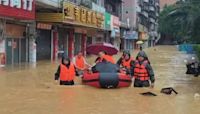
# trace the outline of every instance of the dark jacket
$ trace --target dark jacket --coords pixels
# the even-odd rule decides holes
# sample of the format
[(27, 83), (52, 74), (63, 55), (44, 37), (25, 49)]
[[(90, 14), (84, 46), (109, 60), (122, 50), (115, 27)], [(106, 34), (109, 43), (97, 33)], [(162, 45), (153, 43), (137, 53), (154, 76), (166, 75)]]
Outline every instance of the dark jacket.
[(137, 55), (136, 59), (137, 61), (139, 56), (145, 57), (143, 58), (148, 61), (150, 65), (150, 62), (146, 53), (144, 52), (146, 51), (141, 51), (143, 50), (139, 51), (139, 53)]
[[(155, 81), (154, 72), (150, 64), (148, 62), (146, 65), (146, 68), (150, 77), (151, 84), (152, 83), (156, 82)], [(146, 53), (144, 51), (140, 51), (137, 56), (137, 59), (138, 61), (138, 57), (141, 56), (145, 58), (144, 61), (139, 62), (139, 64), (141, 64), (146, 60), (148, 60)], [(130, 71), (132, 77), (133, 75), (134, 77), (134, 70), (136, 63), (137, 62), (132, 62), (131, 69), (131, 73)]]
[(104, 60), (104, 61), (98, 63), (93, 67), (92, 68), (92, 72), (94, 73), (98, 72), (103, 73), (115, 73), (119, 72), (119, 68), (118, 65), (114, 64), (111, 63)]

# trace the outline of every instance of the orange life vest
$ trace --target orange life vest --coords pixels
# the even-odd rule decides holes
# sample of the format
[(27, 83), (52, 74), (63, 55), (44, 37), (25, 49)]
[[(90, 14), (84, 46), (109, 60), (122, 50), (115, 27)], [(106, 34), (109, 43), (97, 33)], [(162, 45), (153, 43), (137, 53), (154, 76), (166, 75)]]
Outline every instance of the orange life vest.
[(127, 68), (130, 69), (131, 65), (130, 65), (132, 60), (134, 59), (130, 58), (127, 62), (124, 58), (122, 61), (122, 66)]
[(60, 80), (63, 81), (70, 81), (74, 80), (75, 74), (75, 69), (73, 64), (71, 62), (69, 68), (65, 67), (67, 66), (62, 64), (60, 66)]
[(140, 80), (143, 81), (149, 80), (149, 76), (148, 72), (146, 68), (146, 64), (148, 64), (148, 61), (145, 61), (140, 65), (138, 60), (135, 61), (134, 75), (135, 78)]
[(115, 64), (115, 62), (112, 56), (108, 55), (105, 55), (101, 58), (104, 59), (109, 62)]
[(84, 69), (85, 67), (84, 57), (83, 56), (79, 57), (78, 56), (74, 59), (76, 60), (75, 63), (76, 61), (76, 65), (79, 69), (80, 68)]

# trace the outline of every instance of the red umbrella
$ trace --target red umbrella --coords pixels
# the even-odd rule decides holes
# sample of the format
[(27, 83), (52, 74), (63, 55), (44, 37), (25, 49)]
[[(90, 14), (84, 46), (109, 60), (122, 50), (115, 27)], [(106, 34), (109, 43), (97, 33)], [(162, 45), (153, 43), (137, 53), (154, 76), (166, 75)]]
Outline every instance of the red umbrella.
[(99, 43), (95, 44), (92, 44), (88, 46), (87, 47), (86, 51), (90, 54), (93, 54), (98, 55), (99, 52), (103, 51), (107, 52), (108, 55), (113, 55), (118, 53), (118, 49), (114, 46), (112, 44), (106, 43)]

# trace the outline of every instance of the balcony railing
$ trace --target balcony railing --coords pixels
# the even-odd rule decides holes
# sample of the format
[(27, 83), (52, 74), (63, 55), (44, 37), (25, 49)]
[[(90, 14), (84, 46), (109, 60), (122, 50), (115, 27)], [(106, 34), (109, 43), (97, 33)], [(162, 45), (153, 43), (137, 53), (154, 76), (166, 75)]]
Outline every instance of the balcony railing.
[(151, 6), (149, 6), (149, 10), (151, 11), (155, 11), (155, 7)]
[(141, 12), (141, 7), (139, 6), (137, 6), (136, 9), (137, 12)]
[(147, 19), (148, 17), (148, 13), (146, 11), (142, 11), (141, 14), (143, 14)]
[(154, 4), (157, 6), (159, 6), (159, 3), (157, 2)]
[(150, 22), (153, 23), (157, 22), (156, 21), (155, 19), (151, 18), (150, 17)]
[(159, 13), (156, 13), (156, 17), (159, 17)]
[(147, 3), (150, 1), (148, 0), (142, 0)]

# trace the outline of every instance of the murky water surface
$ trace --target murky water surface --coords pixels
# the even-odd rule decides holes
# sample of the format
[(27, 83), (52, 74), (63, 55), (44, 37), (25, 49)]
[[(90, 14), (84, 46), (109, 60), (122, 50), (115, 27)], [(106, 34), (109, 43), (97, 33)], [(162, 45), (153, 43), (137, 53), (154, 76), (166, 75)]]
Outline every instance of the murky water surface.
[[(150, 59), (156, 75), (156, 81), (154, 89), (147, 88), (139, 89), (131, 87), (120, 89), (100, 89), (82, 85), (80, 79), (76, 78), (76, 85), (72, 87), (60, 86), (54, 83), (54, 72), (56, 71), (58, 64), (45, 61), (40, 62), (36, 65), (25, 65), (9, 67), (0, 70), (0, 114), (200, 114), (200, 98), (194, 96), (195, 93), (200, 93), (200, 77), (196, 78), (185, 74), (186, 69), (184, 61), (189, 56), (183, 53), (177, 51), (175, 47), (171, 46), (160, 46), (152, 48), (146, 50)], [(170, 86), (175, 88), (180, 94), (168, 96), (160, 93), (161, 88)], [(153, 97), (147, 97), (139, 95), (139, 93), (150, 91), (155, 93), (159, 96)], [(88, 58), (90, 63), (94, 62), (94, 58)]]

